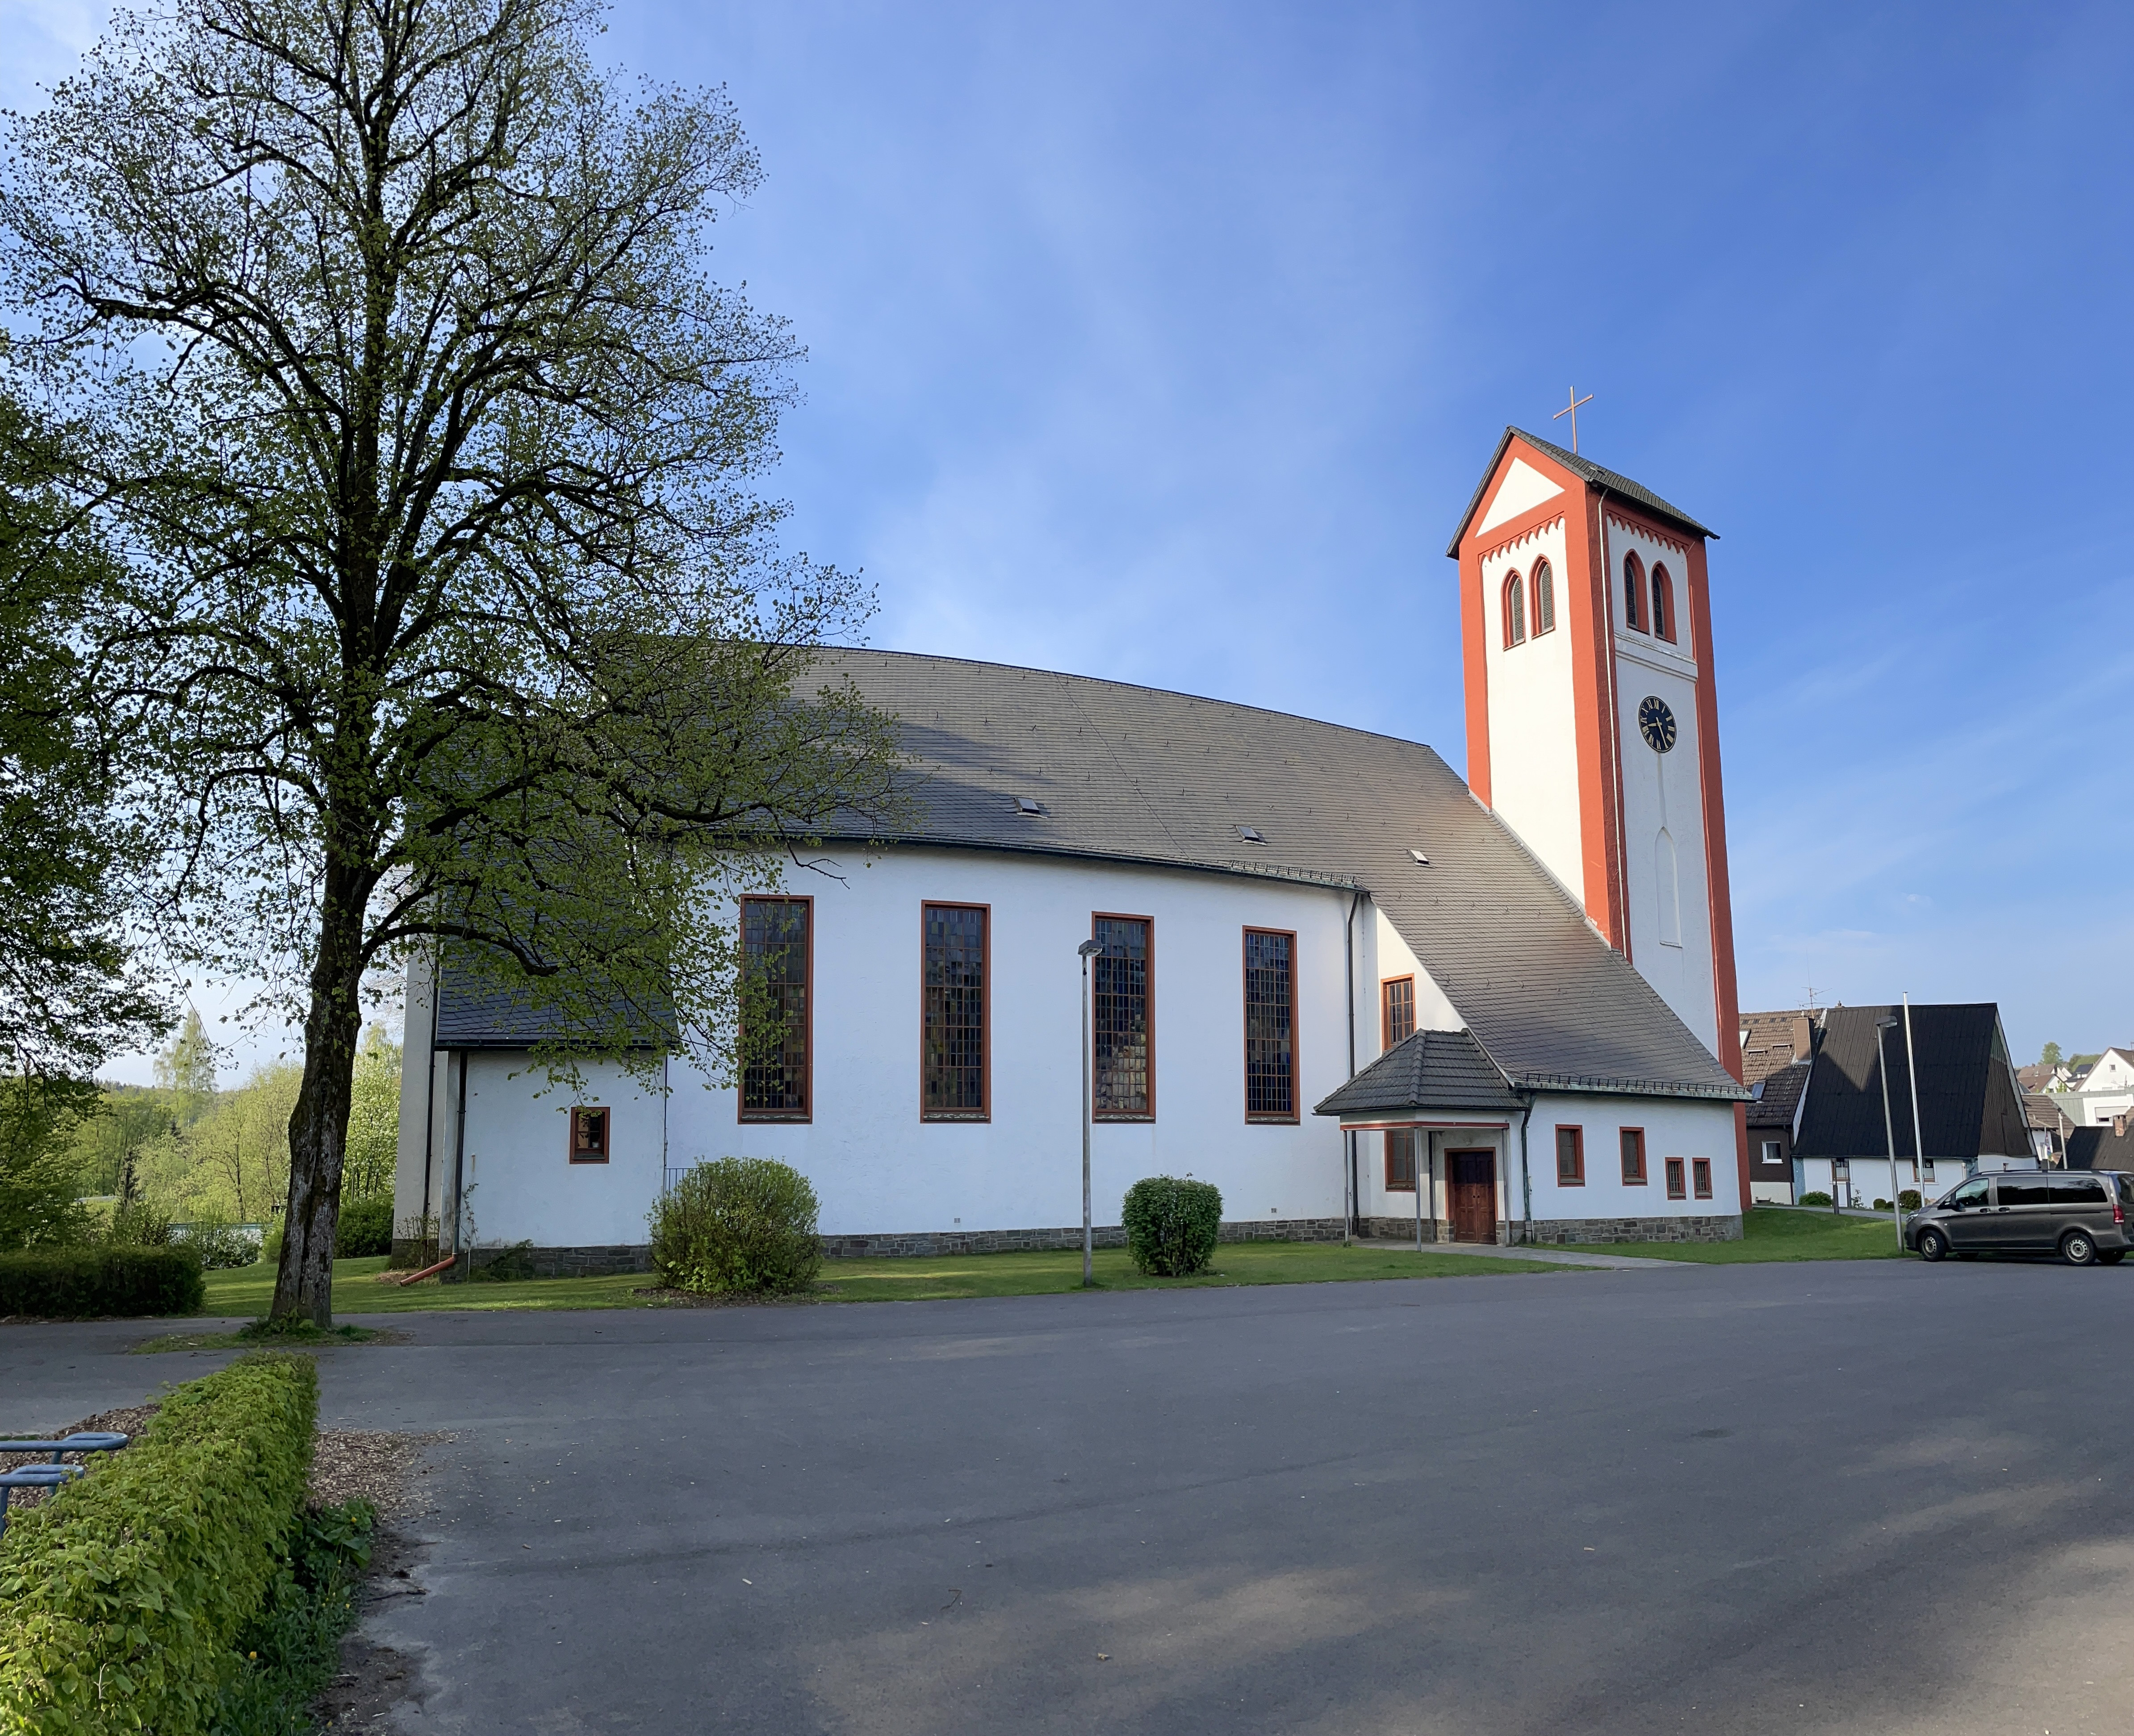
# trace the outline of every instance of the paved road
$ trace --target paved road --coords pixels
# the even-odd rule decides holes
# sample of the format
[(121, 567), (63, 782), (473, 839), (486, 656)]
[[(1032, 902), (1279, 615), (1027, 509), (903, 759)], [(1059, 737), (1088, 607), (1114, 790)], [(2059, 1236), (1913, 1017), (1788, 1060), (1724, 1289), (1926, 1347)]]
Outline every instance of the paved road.
[[(794, 1309), (414, 1317), (418, 1343), (331, 1353), (324, 1411), (347, 1425), (451, 1427), (420, 1578), (432, 1594), (385, 1606), (370, 1631), (425, 1660), (420, 1702), (370, 1727), (427, 1732), (2118, 1732), (2134, 1727), (2134, 1512), (2127, 1497), (2134, 1409), (2119, 1357), (2134, 1319), (2134, 1271), (1890, 1262), (1745, 1266)], [(118, 1359), (110, 1329), (39, 1329), (0, 1336), (13, 1388), (79, 1414), (207, 1364)]]

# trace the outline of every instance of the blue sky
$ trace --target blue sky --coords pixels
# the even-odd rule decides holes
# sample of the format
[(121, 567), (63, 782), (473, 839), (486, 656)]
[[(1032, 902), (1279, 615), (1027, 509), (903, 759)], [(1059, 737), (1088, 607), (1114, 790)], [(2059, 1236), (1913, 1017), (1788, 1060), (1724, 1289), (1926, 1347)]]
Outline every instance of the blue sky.
[[(717, 226), (714, 270), (793, 320), (812, 352), (783, 441), (795, 546), (865, 573), (880, 592), (875, 644), (1059, 667), (1239, 699), (1421, 739), (1465, 765), (1451, 528), (1504, 422), (1542, 431), (1576, 382), (1583, 448), (1719, 528), (1711, 566), (1742, 1003), (1997, 999), (2018, 1056), (2134, 1039), (2134, 811), (2120, 793), (2134, 684), (2134, 588), (2122, 450), (2134, 408), (2127, 330), (2134, 14), (2109, 7), (1779, 6), (667, 6), (632, 0), (615, 10), (603, 51), (630, 71), (728, 86), (768, 171), (762, 190)], [(0, 99), (27, 103), (99, 24), (99, 10), (0, 0)]]

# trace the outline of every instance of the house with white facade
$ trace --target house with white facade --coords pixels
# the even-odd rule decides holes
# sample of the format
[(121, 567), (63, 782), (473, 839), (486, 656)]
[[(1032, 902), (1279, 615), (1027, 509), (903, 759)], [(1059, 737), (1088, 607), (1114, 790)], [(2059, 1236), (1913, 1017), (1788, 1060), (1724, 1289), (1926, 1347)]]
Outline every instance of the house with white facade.
[(2054, 1089), (2051, 1094), (2067, 1116), (2078, 1128), (2108, 1126), (2117, 1117), (2134, 1111), (2134, 1054), (2123, 1048), (2108, 1048), (2079, 1078), (2071, 1080), (2064, 1089)]
[(1229, 1237), (1330, 1237), (1356, 1231), (1500, 1242), (1739, 1236), (1748, 1184), (1704, 527), (1637, 484), (1533, 436), (1508, 429), (1455, 533), (1469, 719), (1465, 779), (1422, 744), (1225, 702), (1035, 669), (892, 652), (826, 652), (821, 670), (895, 716), (920, 775), (915, 821), (891, 839), (826, 837), (817, 860), (731, 914), (780, 1010), (771, 1057), (717, 1085), (672, 1057), (664, 1092), (596, 1066), (572, 1101), (529, 1067), (526, 1015), (421, 962), (409, 977), (396, 1214), (440, 1220), (446, 1246), (531, 1243), (541, 1271), (625, 1269), (643, 1261), (647, 1212), (678, 1170), (724, 1154), (779, 1158), (809, 1177), (831, 1254), (1078, 1246), (1081, 1201), (1083, 948), (1089, 949), (1094, 1208), (1102, 1240), (1116, 1242), (1124, 1189), (1151, 1174), (1194, 1174), (1221, 1188)]

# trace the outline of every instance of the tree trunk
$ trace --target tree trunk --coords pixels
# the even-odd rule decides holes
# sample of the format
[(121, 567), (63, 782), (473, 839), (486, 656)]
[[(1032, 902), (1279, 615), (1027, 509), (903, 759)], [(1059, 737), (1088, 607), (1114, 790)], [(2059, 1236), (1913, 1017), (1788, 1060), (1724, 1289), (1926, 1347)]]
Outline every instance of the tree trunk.
[(355, 1062), (360, 1025), (361, 958), (365, 900), (353, 878), (330, 866), (322, 903), (319, 953), (311, 976), (303, 1077), (289, 1126), (290, 1179), (282, 1250), (270, 1318), (276, 1322), (311, 1321), (321, 1328), (331, 1326), (332, 1267)]

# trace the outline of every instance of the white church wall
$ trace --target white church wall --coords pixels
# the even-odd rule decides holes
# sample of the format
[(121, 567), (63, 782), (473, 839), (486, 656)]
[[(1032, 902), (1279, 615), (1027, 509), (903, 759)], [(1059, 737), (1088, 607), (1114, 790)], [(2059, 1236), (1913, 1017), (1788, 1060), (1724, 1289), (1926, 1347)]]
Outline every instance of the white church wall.
[(1355, 1011), (1358, 1040), (1357, 1063), (1359, 1070), (1383, 1052), (1382, 985), (1390, 980), (1408, 976), (1414, 980), (1416, 1030), (1458, 1030), (1465, 1024), (1448, 997), (1422, 965), (1388, 917), (1374, 904), (1367, 902), (1359, 913), (1359, 960), (1356, 983)]
[[(1549, 1094), (1538, 1098), (1527, 1131), (1527, 1164), (1535, 1220), (1731, 1217), (1741, 1213), (1732, 1104), (1702, 1100)], [(1557, 1128), (1573, 1126), (1583, 1131), (1584, 1184), (1567, 1185), (1557, 1179)], [(1628, 1127), (1644, 1130), (1646, 1180), (1641, 1184), (1625, 1182), (1621, 1174), (1620, 1132)], [(1684, 1198), (1668, 1198), (1666, 1162), (1671, 1157), (1684, 1160)], [(1712, 1191), (1708, 1199), (1696, 1197), (1693, 1160), (1710, 1162)]]
[[(638, 1243), (666, 1167), (727, 1155), (775, 1157), (794, 1164), (817, 1188), (827, 1235), (1060, 1227), (1080, 1222), (1080, 943), (1096, 911), (1151, 919), (1156, 1120), (1096, 1125), (1092, 1147), (1095, 1221), (1116, 1225), (1125, 1188), (1147, 1174), (1190, 1174), (1220, 1186), (1229, 1219), (1339, 1218), (1343, 1198), (1342, 1137), (1310, 1107), (1349, 1075), (1343, 950), (1348, 893), (1303, 884), (956, 851), (905, 851), (833, 863), (841, 880), (796, 871), (789, 889), (815, 899), (814, 1118), (809, 1124), (739, 1123), (736, 1093), (676, 1064), (665, 1106), (616, 1074), (594, 1073), (593, 1097), (615, 1112), (610, 1164), (570, 1165), (564, 1145), (568, 1093), (542, 1095), (522, 1054), (472, 1055), (466, 1119), (470, 1205), (482, 1243), (529, 1239), (544, 1247)], [(921, 903), (980, 903), (991, 906), (991, 1120), (979, 1123), (921, 1122), (919, 1113)], [(1299, 1118), (1295, 1125), (1247, 1125), (1243, 1108), (1243, 931), (1250, 925), (1296, 933)], [(447, 1188), (456, 1079), (440, 1072), (432, 1150), (433, 1194)], [(404, 1128), (399, 1175), (411, 1200), (421, 1192), (420, 1114)], [(1376, 1053), (1376, 1019), (1358, 1026), (1359, 1062)]]
[[(1489, 720), (1490, 800), (1494, 810), (1581, 904), (1585, 902), (1583, 848), (1576, 744), (1578, 734), (1568, 616), (1568, 571), (1564, 523), (1558, 520), (1485, 557), (1480, 563)], [(1555, 573), (1557, 624), (1553, 631), (1533, 635), (1531, 586), (1528, 599), (1528, 635), (1525, 643), (1508, 648), (1504, 642), (1502, 586), (1513, 568), (1530, 578), (1534, 561), (1545, 556)]]
[[(393, 1183), (393, 1230), (424, 1215), (425, 1115), (435, 1116), (437, 1088), (424, 1077), (423, 1064), (428, 1060), (433, 1077), (441, 1064), (432, 1049), (434, 1015), (434, 977), (425, 958), (413, 959), (407, 976), (398, 1121), (398, 1137)], [(434, 1139), (428, 1145), (434, 1168)]]

